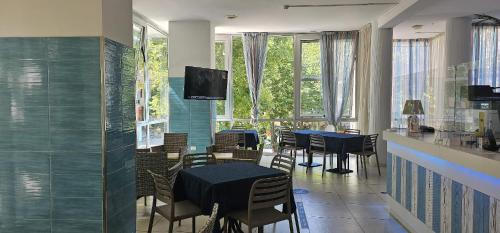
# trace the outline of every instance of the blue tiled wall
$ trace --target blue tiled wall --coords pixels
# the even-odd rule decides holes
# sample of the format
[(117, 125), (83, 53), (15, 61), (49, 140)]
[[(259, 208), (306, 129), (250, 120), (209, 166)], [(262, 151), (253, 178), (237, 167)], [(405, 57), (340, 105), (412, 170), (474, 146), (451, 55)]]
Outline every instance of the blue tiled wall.
[(75, 38), (0, 38), (0, 232), (100, 232), (102, 228), (102, 181), (101, 143), (100, 64), (100, 38)]
[(105, 59), (106, 127), (105, 125), (106, 143), (106, 198), (107, 232), (112, 233), (130, 233), (135, 232), (136, 202), (135, 175), (135, 111), (134, 93), (135, 91), (135, 78), (134, 51), (126, 46), (106, 38), (104, 47)]
[(204, 152), (207, 146), (211, 144), (212, 127), (211, 122), (212, 117), (211, 112), (211, 103), (207, 100), (184, 100), (184, 77), (169, 77), (169, 122), (170, 120), (169, 129), (170, 132), (179, 132), (188, 133), (188, 142), (189, 146), (196, 146), (196, 152)]

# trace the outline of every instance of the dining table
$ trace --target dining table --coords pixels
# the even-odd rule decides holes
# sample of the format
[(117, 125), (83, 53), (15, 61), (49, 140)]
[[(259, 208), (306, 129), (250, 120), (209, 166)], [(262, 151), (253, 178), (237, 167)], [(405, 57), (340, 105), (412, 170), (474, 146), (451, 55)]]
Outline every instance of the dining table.
[[(245, 142), (246, 146), (246, 147), (250, 147), (254, 150), (257, 150), (257, 147), (259, 143), (259, 136), (257, 130), (251, 129), (241, 130), (235, 129), (232, 129), (228, 130), (223, 130), (218, 132), (221, 133), (235, 133), (239, 134), (240, 133), (244, 133), (245, 137)], [(245, 145), (241, 144), (239, 146), (241, 147), (245, 146)]]
[(364, 135), (349, 134), (326, 131), (316, 130), (295, 130), (296, 142), (297, 146), (305, 148), (307, 153), (307, 163), (311, 166), (317, 165), (313, 162), (313, 154), (309, 152), (310, 139), (310, 135), (320, 135), (324, 137), (326, 150), (327, 152), (337, 154), (337, 167), (335, 168), (326, 170), (326, 171), (339, 174), (344, 174), (354, 172), (350, 169), (342, 167), (342, 161), (346, 160), (349, 152), (350, 153), (362, 151), (363, 142), (365, 137)]
[[(235, 162), (222, 164), (210, 165), (185, 169), (181, 170), (176, 179), (174, 187), (174, 197), (176, 201), (189, 200), (198, 206), (204, 215), (210, 215), (214, 204), (219, 203), (217, 218), (221, 219), (229, 213), (235, 211), (245, 210), (248, 206), (248, 200), (251, 188), (254, 182), (259, 179), (274, 177), (287, 174), (285, 172), (277, 169), (259, 166), (255, 164)], [(220, 233), (222, 230), (219, 221), (216, 221), (213, 233)], [(241, 231), (238, 225), (233, 221), (228, 224), (237, 232)], [(293, 197), (293, 192), (291, 192), (292, 208), (295, 209), (295, 203)]]

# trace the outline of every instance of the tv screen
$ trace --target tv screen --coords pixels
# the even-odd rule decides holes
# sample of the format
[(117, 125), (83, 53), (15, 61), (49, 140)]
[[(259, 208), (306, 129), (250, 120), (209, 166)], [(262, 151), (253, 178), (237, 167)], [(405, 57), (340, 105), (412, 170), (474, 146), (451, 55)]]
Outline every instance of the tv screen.
[(226, 94), (228, 75), (228, 71), (203, 68), (198, 67), (186, 66), (185, 71), (184, 99), (211, 100), (226, 100)]

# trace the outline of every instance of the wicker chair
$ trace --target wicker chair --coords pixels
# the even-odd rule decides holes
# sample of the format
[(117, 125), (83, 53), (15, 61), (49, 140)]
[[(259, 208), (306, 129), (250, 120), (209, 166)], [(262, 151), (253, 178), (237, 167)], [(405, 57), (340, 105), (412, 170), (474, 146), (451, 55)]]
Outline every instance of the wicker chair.
[(373, 155), (375, 155), (379, 176), (381, 175), (378, 157), (377, 148), (377, 142), (378, 134), (374, 134), (370, 135), (364, 136), (363, 147), (361, 152), (352, 152), (354, 153), (351, 153), (356, 155), (356, 164), (358, 168), (358, 157), (360, 157), (361, 166), (365, 167), (364, 168), (365, 174), (365, 178), (368, 178), (367, 173), (366, 158), (368, 158)]
[[(248, 226), (248, 232), (252, 232), (253, 228), (257, 227), (261, 228), (268, 224), (279, 222), (287, 219), (289, 223), (290, 232), (293, 233), (293, 229), (290, 194), (291, 192), (291, 179), (289, 175), (260, 179), (254, 182), (251, 189), (248, 202), (248, 209), (246, 210), (230, 213), (227, 216), (242, 222)], [(275, 207), (282, 204), (282, 205), (287, 207), (285, 212), (277, 210)], [(224, 226), (227, 232), (228, 225), (226, 220)]]
[(215, 144), (207, 147), (206, 149), (207, 153), (212, 154), (213, 154), (221, 161), (232, 159), (232, 154), (234, 150), (238, 148), (239, 136), (238, 134), (234, 133), (216, 133), (215, 136)]
[[(168, 179), (164, 176), (150, 172), (150, 173), (154, 180), (155, 186), (155, 192), (148, 229), (148, 233), (152, 232), (154, 217), (156, 212), (167, 219), (169, 222), (169, 233), (173, 233), (173, 224), (175, 221), (179, 221), (183, 219), (192, 218), (192, 232), (195, 233), (195, 228), (196, 216), (201, 215), (201, 210), (193, 203), (187, 200), (175, 202), (174, 198), (173, 187), (177, 174), (182, 168), (182, 162), (180, 162), (168, 170)], [(161, 206), (157, 206), (157, 199), (166, 204)]]
[(152, 178), (148, 172), (148, 170), (161, 175), (166, 176), (169, 167), (173, 166), (175, 164), (173, 160), (168, 160), (164, 153), (160, 152), (136, 152), (136, 194), (137, 198), (145, 197), (154, 195), (154, 183)]
[(215, 203), (213, 207), (212, 212), (209, 218), (205, 224), (201, 229), (199, 232), (200, 233), (212, 233), (216, 221), (217, 221), (218, 203)]
[(216, 158), (213, 154), (209, 153), (193, 153), (191, 154), (185, 154), (183, 157), (183, 167), (186, 168), (198, 167), (217, 163), (217, 159)]
[(165, 133), (164, 136), (164, 144), (163, 148), (166, 153), (167, 153), (169, 158), (174, 158), (176, 154), (176, 153), (180, 153), (181, 150), (187, 149), (188, 134), (186, 133)]
[(258, 150), (251, 150), (237, 149), (233, 151), (233, 158), (227, 161), (232, 162), (237, 162), (239, 161), (244, 162), (248, 162), (258, 164), (256, 165), (260, 164), (261, 159), (263, 154), (263, 145), (261, 145)]

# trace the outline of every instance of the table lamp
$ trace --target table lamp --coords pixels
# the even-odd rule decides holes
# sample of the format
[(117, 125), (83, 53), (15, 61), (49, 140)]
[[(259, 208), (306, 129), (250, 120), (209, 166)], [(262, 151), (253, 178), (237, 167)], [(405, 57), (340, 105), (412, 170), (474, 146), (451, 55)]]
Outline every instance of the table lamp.
[(404, 115), (409, 115), (407, 119), (407, 123), (408, 131), (411, 132), (420, 132), (419, 125), (419, 120), (418, 115), (423, 115), (424, 113), (421, 101), (419, 100), (406, 100), (403, 112)]

